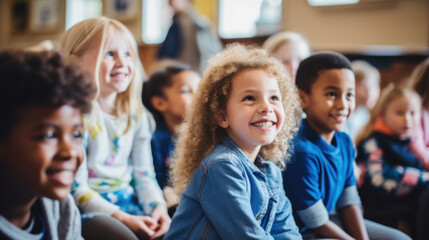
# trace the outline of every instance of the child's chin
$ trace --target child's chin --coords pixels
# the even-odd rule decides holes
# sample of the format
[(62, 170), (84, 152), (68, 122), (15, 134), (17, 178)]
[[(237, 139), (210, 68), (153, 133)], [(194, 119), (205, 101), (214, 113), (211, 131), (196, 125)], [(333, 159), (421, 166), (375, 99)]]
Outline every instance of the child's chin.
[(70, 193), (71, 188), (62, 188), (60, 189), (56, 189), (53, 191), (47, 194), (44, 194), (43, 197), (45, 197), (49, 198), (53, 200), (62, 200), (66, 198)]

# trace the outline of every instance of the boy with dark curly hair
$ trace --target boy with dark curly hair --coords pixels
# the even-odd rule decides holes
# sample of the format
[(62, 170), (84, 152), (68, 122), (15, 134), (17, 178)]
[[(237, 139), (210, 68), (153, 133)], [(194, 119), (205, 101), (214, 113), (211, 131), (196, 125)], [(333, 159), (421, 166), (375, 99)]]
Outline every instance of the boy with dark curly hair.
[(89, 76), (84, 73), (74, 66), (65, 62), (58, 53), (50, 52), (35, 53), (20, 51), (5, 51), (0, 53), (0, 107), (2, 114), (0, 121), (0, 195), (0, 239), (81, 239), (81, 226), (79, 212), (70, 193), (76, 172), (83, 159), (83, 150), (81, 139), (83, 130), (82, 115), (90, 110), (91, 100), (95, 89)]

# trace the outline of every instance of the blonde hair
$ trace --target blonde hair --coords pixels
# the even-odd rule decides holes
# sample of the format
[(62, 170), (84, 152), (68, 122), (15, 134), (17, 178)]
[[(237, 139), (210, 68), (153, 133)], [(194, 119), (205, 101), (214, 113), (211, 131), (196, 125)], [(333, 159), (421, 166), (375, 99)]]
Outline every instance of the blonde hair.
[(420, 97), (416, 92), (409, 88), (404, 88), (399, 86), (395, 86), (392, 82), (386, 87), (384, 88), (376, 104), (370, 113), (370, 118), (368, 122), (362, 129), (357, 136), (355, 141), (357, 145), (364, 140), (371, 134), (373, 125), (379, 117), (384, 116), (386, 110), (389, 104), (394, 100), (402, 97), (406, 97), (409, 99), (414, 98), (420, 101)]
[(271, 36), (264, 42), (262, 47), (267, 50), (268, 53), (271, 54), (275, 53), (281, 46), (287, 43), (293, 42), (296, 43), (301, 43), (306, 46), (307, 57), (309, 54), (310, 56), (310, 48), (308, 43), (306, 39), (298, 33), (292, 32), (286, 31), (288, 32), (281, 32)]
[(413, 71), (409, 80), (410, 84), (410, 87), (419, 94), (422, 99), (422, 104), (425, 109), (429, 109), (429, 58), (426, 58), (423, 62), (418, 65), (414, 71)]
[(289, 142), (297, 131), (299, 123), (299, 117), (301, 112), (299, 99), (296, 88), (291, 78), (287, 75), (283, 65), (276, 59), (269, 56), (265, 50), (256, 48), (251, 46), (245, 46), (238, 44), (231, 44), (224, 51), (218, 54), (209, 60), (209, 65), (200, 84), (191, 106), (185, 117), (185, 122), (175, 150), (172, 166), (172, 171), (175, 190), (180, 194), (187, 186), (195, 170), (205, 156), (209, 154), (225, 135), (224, 129), (218, 126), (217, 119), (217, 114), (225, 110), (226, 105), (231, 88), (231, 82), (236, 74), (251, 69), (262, 69), (277, 79), (278, 84), (282, 95), (282, 103), (285, 110), (285, 119), (284, 126), (272, 143), (261, 147), (260, 154), (264, 159), (268, 159), (284, 168), (284, 161), (288, 155), (290, 150)]
[(380, 81), (380, 74), (378, 70), (367, 62), (361, 60), (357, 60), (352, 62), (351, 61), (351, 65), (355, 76), (356, 85), (359, 85), (363, 80), (371, 78), (377, 81), (376, 83), (379, 87)]
[(61, 48), (64, 55), (68, 57), (72, 55), (80, 57), (84, 54), (95, 40), (99, 37), (101, 38), (94, 74), (97, 90), (96, 99), (99, 95), (100, 91), (99, 76), (101, 60), (104, 54), (104, 49), (109, 37), (114, 37), (121, 38), (128, 46), (130, 50), (132, 58), (135, 64), (135, 69), (129, 87), (123, 92), (118, 94), (115, 104), (115, 109), (119, 117), (120, 116), (127, 116), (127, 127), (125, 133), (131, 125), (132, 117), (133, 114), (140, 115), (143, 111), (141, 100), (142, 83), (145, 76), (145, 73), (139, 57), (138, 46), (133, 34), (123, 24), (116, 20), (102, 16), (85, 20), (76, 24), (64, 33), (61, 40)]

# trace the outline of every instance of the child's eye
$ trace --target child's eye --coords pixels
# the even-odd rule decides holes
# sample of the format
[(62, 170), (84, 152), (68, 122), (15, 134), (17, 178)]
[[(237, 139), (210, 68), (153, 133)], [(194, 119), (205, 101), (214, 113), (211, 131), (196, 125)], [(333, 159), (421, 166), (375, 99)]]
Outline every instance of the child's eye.
[(54, 130), (50, 130), (48, 131), (47, 131), (39, 135), (35, 136), (35, 139), (40, 140), (48, 140), (56, 138), (57, 136), (56, 132)]
[(106, 56), (112, 56), (115, 54), (111, 51), (108, 51), (106, 54)]
[(347, 93), (347, 98), (351, 98), (349, 99), (354, 98), (354, 93)]
[(327, 95), (325, 96), (330, 97), (336, 97), (336, 93), (332, 92), (329, 92), (325, 94)]
[(130, 52), (125, 52), (125, 56), (130, 57), (131, 56)]
[(246, 96), (241, 100), (244, 101), (253, 101), (256, 99), (252, 96)]
[(74, 132), (73, 130), (72, 136), (73, 138), (77, 138), (81, 139), (82, 137), (82, 132), (79, 130), (75, 130)]
[(278, 101), (281, 99), (277, 96), (275, 95), (270, 97), (270, 101)]

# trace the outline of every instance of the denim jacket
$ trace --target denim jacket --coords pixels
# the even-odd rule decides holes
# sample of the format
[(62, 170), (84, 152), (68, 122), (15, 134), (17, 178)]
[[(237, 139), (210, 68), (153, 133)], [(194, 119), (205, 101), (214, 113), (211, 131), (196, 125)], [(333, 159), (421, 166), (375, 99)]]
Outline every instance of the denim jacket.
[(263, 160), (258, 156), (254, 164), (248, 159), (237, 145), (230, 138), (225, 138), (208, 156), (204, 158), (194, 173), (186, 189), (183, 193), (177, 210), (173, 218), (170, 229), (165, 239), (269, 239), (302, 239), (293, 217), (290, 202), (287, 198), (283, 189), (282, 176), (279, 168), (272, 163)]

